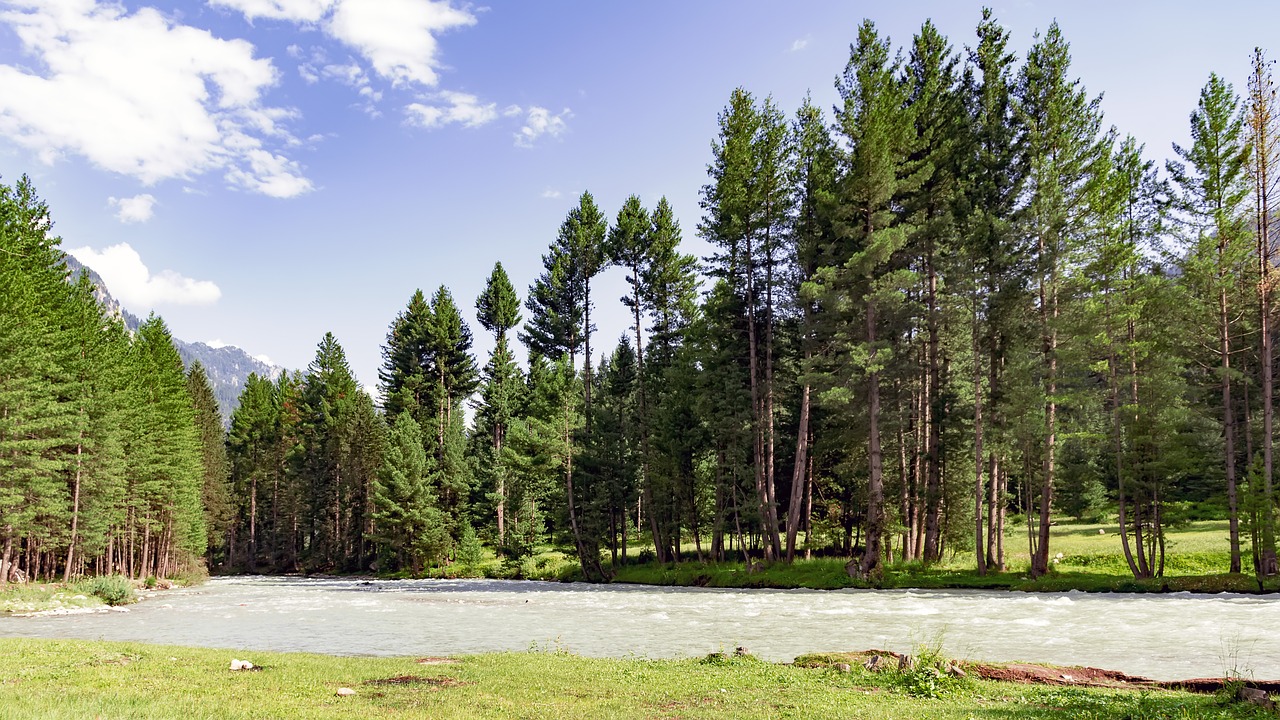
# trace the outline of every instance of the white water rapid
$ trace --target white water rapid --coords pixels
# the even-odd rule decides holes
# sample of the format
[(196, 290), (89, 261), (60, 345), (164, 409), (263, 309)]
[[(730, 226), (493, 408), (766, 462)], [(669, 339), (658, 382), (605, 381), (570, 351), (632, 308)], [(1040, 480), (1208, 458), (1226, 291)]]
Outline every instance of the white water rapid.
[(1239, 595), (1156, 595), (899, 590), (886, 591), (730, 590), (478, 580), (408, 581), (242, 577), (213, 579), (199, 587), (163, 592), (129, 608), (130, 612), (0, 619), (0, 636), (127, 640), (248, 650), (304, 651), (346, 655), (445, 655), (509, 650), (562, 649), (588, 656), (685, 657), (742, 647), (767, 660), (789, 660), (804, 652), (879, 649), (909, 652), (922, 645), (940, 645), (947, 656), (974, 660), (1025, 661), (1100, 667), (1166, 680), (1221, 676), (1230, 671), (1267, 679), (1280, 678), (1280, 599)]

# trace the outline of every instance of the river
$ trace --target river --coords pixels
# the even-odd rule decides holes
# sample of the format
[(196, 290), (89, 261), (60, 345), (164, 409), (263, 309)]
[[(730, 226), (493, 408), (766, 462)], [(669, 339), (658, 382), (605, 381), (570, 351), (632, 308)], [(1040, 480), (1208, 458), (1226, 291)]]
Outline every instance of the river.
[(947, 656), (966, 659), (1091, 665), (1165, 680), (1218, 676), (1235, 671), (1258, 678), (1280, 678), (1280, 601), (1245, 595), (1152, 595), (919, 590), (728, 590), (481, 580), (380, 581), (262, 577), (215, 578), (201, 586), (158, 593), (124, 612), (0, 619), (0, 636), (126, 640), (247, 650), (302, 651), (346, 655), (446, 655), (508, 650), (561, 649), (588, 656), (688, 657), (743, 647), (762, 658), (785, 661), (805, 652), (876, 649), (908, 652), (922, 645), (940, 645)]

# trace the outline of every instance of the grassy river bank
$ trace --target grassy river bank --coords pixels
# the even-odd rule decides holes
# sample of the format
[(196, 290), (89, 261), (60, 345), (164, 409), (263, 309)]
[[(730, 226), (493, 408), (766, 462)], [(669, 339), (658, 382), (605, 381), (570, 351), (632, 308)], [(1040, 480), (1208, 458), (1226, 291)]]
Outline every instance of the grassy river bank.
[[(808, 656), (786, 665), (730, 654), (683, 660), (595, 659), (558, 652), (499, 653), (455, 658), (376, 658), (237, 651), (125, 643), (0, 638), (0, 716), (8, 718), (310, 718), (772, 718), (797, 717), (927, 718), (1132, 718), (1249, 718), (1273, 716), (1257, 707), (1231, 699), (1230, 693), (1198, 694), (1159, 689), (1118, 689), (1000, 682), (952, 675), (945, 660), (924, 656), (912, 669), (871, 671), (858, 662), (837, 666), (840, 657)], [(231, 659), (249, 659), (258, 670), (230, 671)], [(343, 687), (355, 692), (347, 697), (338, 693)]]

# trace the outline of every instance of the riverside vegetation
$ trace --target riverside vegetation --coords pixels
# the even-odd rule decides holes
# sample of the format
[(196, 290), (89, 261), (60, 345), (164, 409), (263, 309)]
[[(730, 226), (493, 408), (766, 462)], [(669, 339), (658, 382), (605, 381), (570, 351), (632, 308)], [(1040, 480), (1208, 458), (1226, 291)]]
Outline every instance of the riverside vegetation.
[[(567, 213), (523, 302), (500, 262), (473, 307), (495, 349), (483, 363), (472, 351), (472, 328), (448, 288), (415, 292), (388, 328), (376, 401), (354, 379), (338, 339), (326, 333), (306, 371), (249, 379), (226, 429), (200, 366), (184, 369), (162, 319), (153, 316), (131, 334), (98, 303), (87, 275), (70, 276), (47, 208), (25, 176), (0, 192), (0, 583), (122, 574), (135, 580), (194, 572), (321, 572), (423, 575), (479, 571), (525, 576), (562, 575), (547, 545), (585, 580), (831, 585), (960, 584), (1020, 587), (1273, 589), (1277, 572), (1273, 467), (1274, 166), (1280, 151), (1280, 117), (1266, 53), (1255, 51), (1244, 97), (1212, 73), (1190, 115), (1192, 142), (1158, 168), (1138, 141), (1104, 125), (1100, 103), (1071, 72), (1070, 46), (1055, 24), (1036, 36), (1025, 59), (1008, 52), (1009, 33), (985, 10), (971, 41), (953, 44), (929, 21), (900, 49), (867, 21), (857, 28), (830, 116), (808, 99), (789, 117), (771, 98), (735, 88), (717, 121), (696, 231), (714, 250), (701, 260), (681, 252), (683, 231), (669, 202), (626, 198), (612, 217), (585, 191)], [(599, 279), (607, 271), (625, 275), (630, 330), (604, 352), (592, 345)], [(1106, 519), (1106, 553), (1075, 552), (1069, 518)], [(1178, 540), (1196, 518), (1226, 545), (1196, 551)]]
[[(845, 657), (803, 656), (794, 664), (771, 663), (730, 653), (688, 660), (594, 659), (559, 651), (493, 654), (456, 658), (355, 658), (302, 654), (248, 653), (257, 670), (230, 672), (231, 651), (106, 642), (0, 639), (0, 706), (15, 717), (210, 718), (288, 717), (292, 718), (397, 717), (464, 718), (510, 717), (521, 718), (677, 717), (694, 718), (858, 717), (875, 718), (1064, 718), (1082, 719), (1249, 718), (1274, 717), (1259, 708), (1231, 700), (1229, 693), (1199, 695), (1167, 690), (1124, 690), (1014, 684), (958, 677), (938, 671), (941, 659), (924, 654), (912, 669), (872, 672), (855, 663), (844, 670), (835, 663)], [(339, 688), (351, 688), (355, 695), (338, 696)]]

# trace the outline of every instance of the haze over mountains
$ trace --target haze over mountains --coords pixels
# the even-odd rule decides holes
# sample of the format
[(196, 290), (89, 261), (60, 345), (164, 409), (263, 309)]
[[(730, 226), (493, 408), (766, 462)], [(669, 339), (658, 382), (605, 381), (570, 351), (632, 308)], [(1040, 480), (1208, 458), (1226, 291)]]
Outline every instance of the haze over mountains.
[[(173, 340), (185, 367), (189, 369), (193, 362), (198, 361), (203, 365), (216, 398), (225, 423), (229, 422), (230, 416), (238, 404), (239, 396), (250, 373), (275, 378), (285, 369), (252, 356), (244, 349), (231, 345), (212, 346), (204, 342), (183, 340), (175, 336)], [(91, 268), (81, 263), (69, 254), (64, 258), (70, 273), (69, 278), (76, 278), (80, 272), (87, 272), (95, 288), (95, 296), (108, 312), (122, 318), (130, 332), (136, 332), (142, 321), (122, 306), (111, 294), (102, 278)]]

